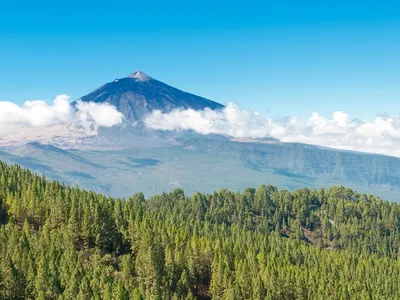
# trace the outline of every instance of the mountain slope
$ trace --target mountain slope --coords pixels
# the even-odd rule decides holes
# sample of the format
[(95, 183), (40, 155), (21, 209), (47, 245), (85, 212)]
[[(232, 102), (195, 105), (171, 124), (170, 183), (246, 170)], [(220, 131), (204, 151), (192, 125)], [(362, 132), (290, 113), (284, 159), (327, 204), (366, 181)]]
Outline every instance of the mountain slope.
[(154, 110), (160, 110), (163, 112), (169, 112), (174, 109), (180, 108), (187, 109), (191, 108), (196, 110), (200, 110), (205, 108), (209, 108), (214, 110), (223, 108), (223, 105), (208, 99), (191, 94), (172, 87), (149, 76), (139, 70), (127, 77), (115, 80), (104, 85), (79, 99), (84, 102), (109, 103), (115, 106), (121, 112), (122, 112), (129, 121), (140, 121), (148, 113)]
[(114, 196), (128, 197), (139, 190), (148, 196), (182, 187), (189, 195), (198, 191), (208, 193), (225, 188), (233, 190), (241, 190), (249, 186), (269, 183), (285, 189), (293, 190), (301, 187), (318, 188), (336, 185), (345, 185), (363, 192), (379, 195), (384, 198), (397, 201), (400, 197), (400, 158), (324, 149), (310, 145), (277, 143), (239, 143), (210, 137), (206, 139), (189, 138), (179, 139), (175, 145), (149, 145), (139, 148), (128, 148), (124, 150), (83, 150), (62, 150), (49, 146), (36, 143), (0, 151), (0, 160), (19, 164), (62, 182)]
[[(247, 142), (232, 141), (229, 137), (209, 135), (202, 135), (188, 131), (175, 132), (151, 130), (139, 122), (135, 127), (125, 124), (110, 128), (101, 128), (96, 135), (76, 138), (71, 141), (64, 139), (41, 140), (37, 143), (29, 144), (9, 142), (6, 147), (0, 148), (0, 160), (19, 164), (57, 180), (114, 196), (128, 196), (139, 190), (149, 196), (176, 188), (183, 188), (190, 194), (199, 191), (207, 193), (224, 188), (239, 190), (251, 185), (257, 185), (268, 182), (281, 188), (292, 190), (301, 187), (319, 188), (334, 185), (345, 185), (367, 193), (379, 194), (385, 198), (393, 200), (400, 200), (400, 158), (356, 152), (342, 151), (302, 144), (282, 143), (275, 140), (263, 140)], [(212, 109), (223, 108), (221, 104), (176, 89), (154, 79), (139, 71), (128, 77), (111, 82), (82, 98), (82, 100), (114, 104), (132, 122), (141, 121), (145, 114), (155, 109), (166, 112), (178, 107), (197, 109), (208, 107)], [(48, 143), (56, 147), (41, 145)]]

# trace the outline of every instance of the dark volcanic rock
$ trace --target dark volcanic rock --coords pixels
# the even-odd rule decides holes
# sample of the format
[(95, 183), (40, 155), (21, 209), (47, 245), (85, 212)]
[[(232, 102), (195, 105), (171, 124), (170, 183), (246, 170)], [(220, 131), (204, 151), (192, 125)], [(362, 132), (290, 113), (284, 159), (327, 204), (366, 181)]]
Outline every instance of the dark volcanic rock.
[(209, 108), (214, 110), (223, 108), (223, 105), (208, 99), (185, 92), (154, 79), (140, 71), (136, 72), (125, 78), (115, 80), (100, 87), (87, 95), (80, 98), (80, 100), (85, 102), (108, 103), (115, 106), (121, 112), (122, 112), (129, 121), (141, 121), (146, 114), (154, 110), (159, 110), (165, 113), (178, 108), (187, 109), (191, 108), (196, 110), (200, 110), (205, 108)]

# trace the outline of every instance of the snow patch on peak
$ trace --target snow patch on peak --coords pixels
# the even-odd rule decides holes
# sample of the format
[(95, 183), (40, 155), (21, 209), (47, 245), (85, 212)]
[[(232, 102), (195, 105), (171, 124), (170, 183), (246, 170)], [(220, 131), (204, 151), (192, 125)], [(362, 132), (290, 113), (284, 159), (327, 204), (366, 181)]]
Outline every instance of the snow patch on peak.
[(151, 80), (152, 78), (146, 74), (141, 71), (137, 71), (128, 76), (128, 78), (133, 78), (137, 80), (135, 81), (144, 82)]

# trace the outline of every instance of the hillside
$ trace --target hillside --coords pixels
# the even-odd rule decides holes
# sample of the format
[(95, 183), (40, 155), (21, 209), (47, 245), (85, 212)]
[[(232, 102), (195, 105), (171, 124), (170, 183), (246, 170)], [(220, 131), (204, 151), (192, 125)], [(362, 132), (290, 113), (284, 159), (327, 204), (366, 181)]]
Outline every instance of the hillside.
[(17, 166), (10, 166), (0, 163), (0, 299), (196, 299), (352, 299), (400, 299), (398, 284), (400, 273), (399, 247), (400, 243), (400, 205), (338, 186), (325, 190), (300, 189), (291, 193), (265, 184), (256, 189), (248, 188), (239, 194), (224, 190), (210, 194), (197, 193), (188, 198), (178, 189), (146, 200), (140, 192), (125, 200), (112, 198), (49, 181)]
[(184, 189), (187, 195), (191, 195), (197, 191), (207, 193), (224, 188), (234, 191), (242, 190), (250, 186), (257, 186), (266, 182), (283, 189), (293, 190), (304, 187), (313, 188), (327, 188), (334, 185), (345, 185), (361, 192), (370, 193), (395, 201), (400, 199), (400, 159), (387, 156), (325, 149), (310, 145), (281, 143), (243, 143), (230, 141), (226, 138), (199, 138), (195, 136), (176, 139), (174, 143), (162, 143), (163, 138), (149, 137), (153, 144), (143, 136), (139, 138), (142, 146), (133, 149), (96, 151), (92, 150), (62, 150), (56, 147), (34, 143), (12, 148), (0, 149), (0, 160), (18, 164), (40, 173), (44, 173), (46, 177), (72, 185), (78, 184), (80, 187), (115, 197), (127, 197), (136, 192), (143, 192), (147, 197), (164, 192), (169, 192), (177, 188)]

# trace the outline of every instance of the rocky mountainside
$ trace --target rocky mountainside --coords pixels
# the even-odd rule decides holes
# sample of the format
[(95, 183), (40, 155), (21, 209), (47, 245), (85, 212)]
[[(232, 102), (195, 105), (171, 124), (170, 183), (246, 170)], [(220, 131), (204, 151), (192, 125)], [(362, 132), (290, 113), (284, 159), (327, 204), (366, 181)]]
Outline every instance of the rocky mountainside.
[(88, 94), (78, 99), (85, 102), (109, 103), (115, 106), (118, 110), (124, 114), (128, 121), (141, 121), (146, 114), (154, 110), (159, 110), (163, 112), (169, 112), (174, 109), (180, 108), (185, 109), (191, 108), (196, 110), (200, 110), (205, 108), (216, 109), (220, 109), (224, 107), (223, 105), (208, 99), (185, 92), (168, 85), (153, 78), (140, 71), (136, 71), (128, 77), (117, 79), (102, 86)]

